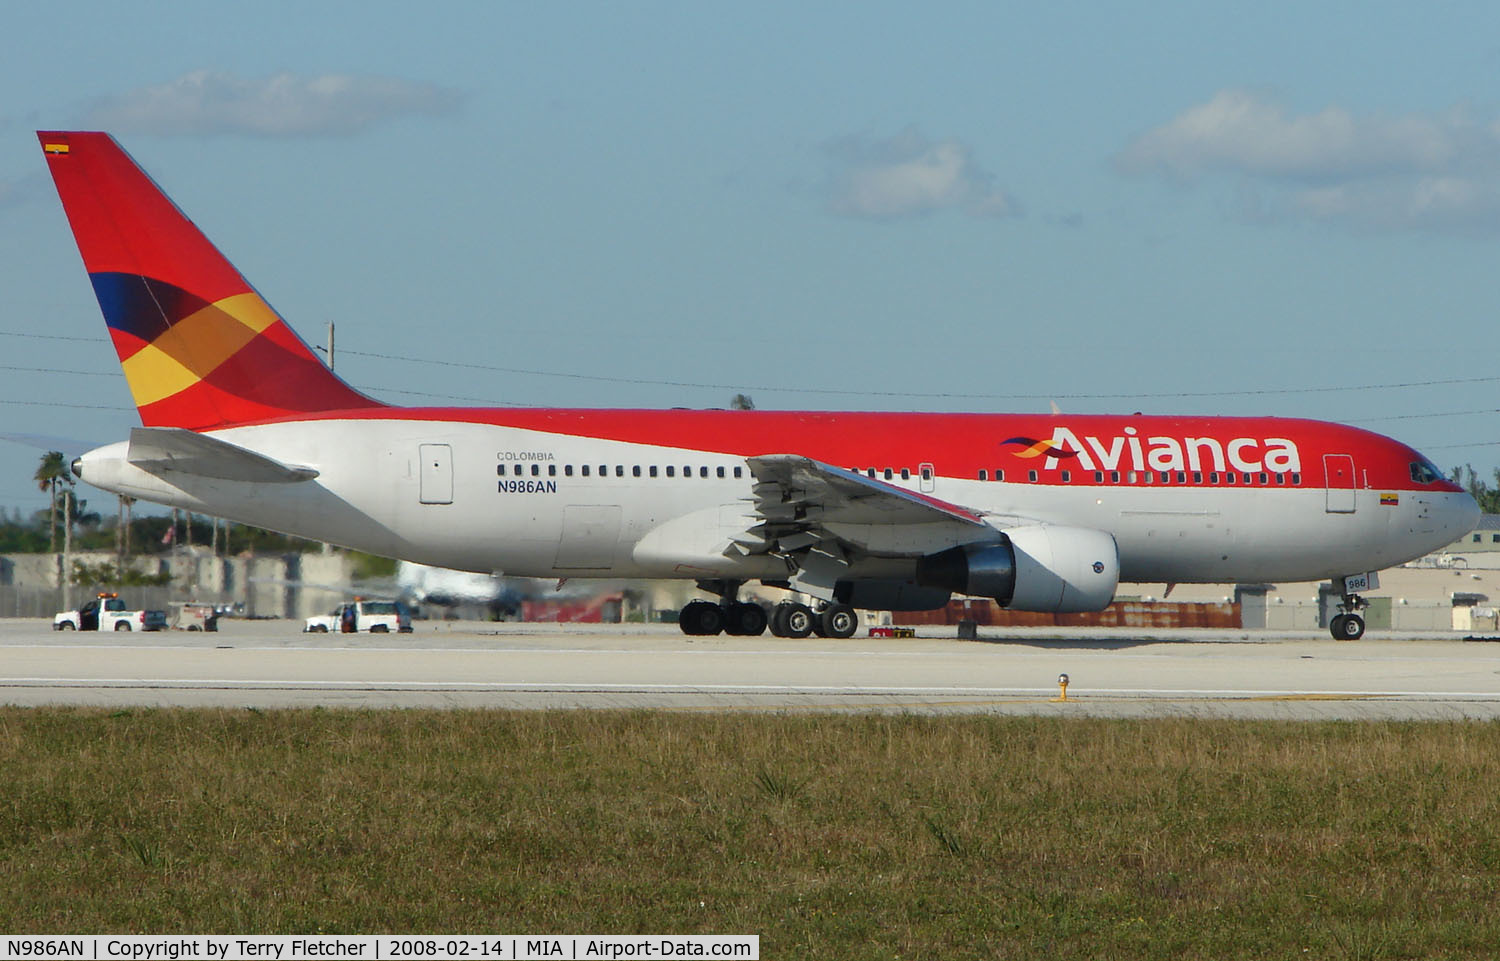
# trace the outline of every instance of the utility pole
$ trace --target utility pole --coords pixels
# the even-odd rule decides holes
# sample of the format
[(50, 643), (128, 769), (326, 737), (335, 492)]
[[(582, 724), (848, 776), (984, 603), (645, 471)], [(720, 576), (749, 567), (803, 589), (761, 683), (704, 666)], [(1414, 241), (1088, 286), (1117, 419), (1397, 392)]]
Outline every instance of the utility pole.
[(335, 366), (335, 326), (333, 322), (328, 322), (327, 351), (328, 366), (331, 372)]
[(64, 503), (64, 525), (65, 529), (64, 542), (62, 579), (63, 601), (63, 610), (72, 610), (71, 595), (71, 573), (72, 506), (71, 502), (72, 490), (70, 486), (65, 486), (63, 491)]

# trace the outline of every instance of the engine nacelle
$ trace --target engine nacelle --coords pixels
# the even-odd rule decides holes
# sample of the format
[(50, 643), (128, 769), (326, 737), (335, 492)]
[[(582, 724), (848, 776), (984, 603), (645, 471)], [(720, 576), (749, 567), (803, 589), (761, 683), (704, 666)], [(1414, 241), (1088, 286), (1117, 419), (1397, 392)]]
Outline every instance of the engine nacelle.
[(840, 581), (834, 586), (834, 596), (837, 601), (859, 609), (895, 611), (922, 611), (939, 609), (947, 605), (951, 596), (949, 589), (918, 585), (910, 580), (879, 579), (875, 580)]
[(1110, 534), (1094, 529), (1043, 525), (1007, 530), (999, 543), (958, 547), (918, 560), (917, 583), (973, 596), (991, 597), (1007, 609), (1051, 613), (1071, 613), (1101, 611), (1112, 601), (1119, 582), (1118, 546)]

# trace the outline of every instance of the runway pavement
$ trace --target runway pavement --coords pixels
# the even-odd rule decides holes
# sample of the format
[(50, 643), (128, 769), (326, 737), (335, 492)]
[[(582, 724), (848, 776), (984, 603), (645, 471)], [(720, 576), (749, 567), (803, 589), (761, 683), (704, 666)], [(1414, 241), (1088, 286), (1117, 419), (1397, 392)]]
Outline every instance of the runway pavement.
[[(929, 628), (917, 639), (687, 638), (670, 626), (420, 623), (413, 635), (307, 635), (292, 621), (224, 621), (220, 633), (55, 633), (41, 620), (0, 620), (0, 703), (126, 706), (620, 708), (723, 710), (970, 712), (1047, 715), (1433, 719), (1500, 717), (1500, 643), (1467, 642), (1455, 636), (1430, 634), (1336, 642), (1324, 635), (1226, 631), (1179, 631), (982, 629), (981, 641), (958, 641), (952, 628)], [(1067, 701), (1057, 701), (1059, 673), (1071, 676)]]

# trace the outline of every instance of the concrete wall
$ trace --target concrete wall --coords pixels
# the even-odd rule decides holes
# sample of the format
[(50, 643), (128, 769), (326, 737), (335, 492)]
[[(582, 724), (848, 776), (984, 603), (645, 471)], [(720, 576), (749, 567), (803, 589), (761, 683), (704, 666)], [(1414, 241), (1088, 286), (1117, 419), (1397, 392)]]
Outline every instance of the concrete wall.
[[(266, 555), (215, 556), (206, 548), (194, 548), (167, 555), (145, 555), (132, 558), (131, 568), (147, 576), (165, 572), (172, 575), (171, 585), (162, 588), (128, 587), (118, 589), (130, 603), (163, 608), (169, 600), (198, 600), (222, 604), (242, 605), (246, 616), (302, 618), (327, 611), (353, 592), (351, 562), (343, 553)], [(0, 556), (0, 616), (49, 616), (64, 607), (60, 554), (34, 554)], [(115, 563), (114, 552), (78, 552), (71, 559), (93, 566)], [(68, 593), (75, 604), (101, 588), (95, 585), (70, 585)]]

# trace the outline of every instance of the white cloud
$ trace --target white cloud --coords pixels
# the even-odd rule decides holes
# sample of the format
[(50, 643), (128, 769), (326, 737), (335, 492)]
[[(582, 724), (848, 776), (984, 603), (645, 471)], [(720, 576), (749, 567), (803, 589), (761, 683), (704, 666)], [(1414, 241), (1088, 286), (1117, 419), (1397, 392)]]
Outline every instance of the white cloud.
[(271, 137), (336, 136), (354, 134), (385, 120), (407, 115), (435, 115), (455, 110), (460, 96), (453, 91), (395, 78), (333, 74), (309, 77), (285, 73), (250, 80), (228, 73), (199, 70), (162, 84), (99, 99), (85, 113), (83, 124), (117, 133), (175, 134), (240, 134)]
[(1228, 90), (1132, 140), (1114, 159), (1117, 169), (1127, 174), (1158, 175), (1177, 182), (1191, 182), (1216, 174), (1233, 176), (1267, 191), (1269, 208), (1279, 214), (1368, 227), (1442, 229), (1500, 227), (1500, 123), (1494, 118), (1478, 118), (1464, 106), (1426, 114), (1358, 116), (1334, 105), (1315, 113), (1292, 115), (1282, 106), (1250, 92)]
[(925, 215), (946, 208), (960, 209), (977, 216), (1000, 218), (1020, 215), (1019, 207), (1009, 195), (994, 185), (994, 177), (974, 164), (969, 147), (954, 138), (930, 142), (913, 128), (909, 128), (888, 139), (843, 138), (828, 145), (827, 150), (838, 166), (831, 179), (830, 209), (841, 215), (877, 219), (893, 219)]

